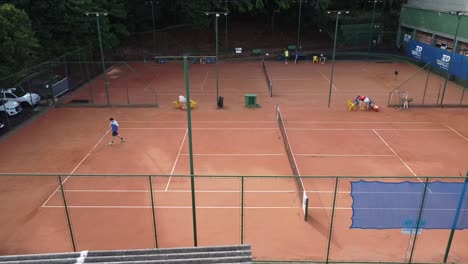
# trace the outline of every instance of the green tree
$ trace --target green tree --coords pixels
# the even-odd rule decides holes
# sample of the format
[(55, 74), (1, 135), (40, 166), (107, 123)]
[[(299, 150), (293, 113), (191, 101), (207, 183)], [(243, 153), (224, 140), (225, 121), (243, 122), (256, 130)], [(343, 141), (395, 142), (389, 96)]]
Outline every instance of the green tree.
[(127, 27), (127, 0), (19, 0), (13, 0), (12, 3), (28, 12), (34, 25), (34, 29), (41, 42), (42, 46), (47, 47), (44, 53), (49, 58), (59, 56), (78, 47), (90, 45), (98, 46), (97, 35), (96, 16), (86, 16), (85, 12), (108, 12), (108, 16), (100, 16), (100, 27), (104, 48), (112, 48), (118, 46), (121, 40), (128, 36)]
[(16, 8), (11, 4), (4, 4), (0, 6), (0, 76), (5, 76), (13, 73), (23, 68), (30, 66), (36, 62), (38, 53), (40, 46), (38, 41), (32, 29), (31, 21), (26, 12)]

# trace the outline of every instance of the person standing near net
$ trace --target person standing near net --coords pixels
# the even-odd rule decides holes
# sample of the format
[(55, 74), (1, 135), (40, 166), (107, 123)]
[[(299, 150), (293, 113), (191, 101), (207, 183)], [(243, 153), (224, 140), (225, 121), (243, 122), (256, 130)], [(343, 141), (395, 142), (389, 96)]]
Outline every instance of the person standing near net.
[(109, 118), (110, 124), (110, 126), (112, 130), (112, 139), (109, 145), (113, 145), (114, 141), (114, 138), (117, 137), (120, 139), (120, 142), (124, 142), (124, 138), (120, 136), (118, 131), (119, 129), (119, 125), (117, 121), (112, 117)]
[(288, 48), (287, 50), (286, 48), (284, 52), (285, 60), (285, 64), (288, 64), (289, 52)]

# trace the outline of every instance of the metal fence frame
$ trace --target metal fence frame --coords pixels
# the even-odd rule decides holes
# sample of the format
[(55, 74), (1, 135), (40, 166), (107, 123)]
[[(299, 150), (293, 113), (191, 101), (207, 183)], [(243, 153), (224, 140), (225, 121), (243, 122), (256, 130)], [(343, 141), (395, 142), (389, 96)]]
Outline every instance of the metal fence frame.
[[(63, 182), (62, 177), (123, 177), (148, 178), (152, 215), (152, 226), (155, 248), (159, 247), (156, 221), (157, 217), (155, 210), (152, 185), (152, 178), (157, 177), (166, 177), (185, 178), (188, 180), (193, 176), (187, 175), (156, 175), (134, 174), (32, 174), (7, 173), (0, 173), (0, 179), (4, 177), (57, 177), (60, 192), (65, 212), (68, 230), (73, 251), (77, 251), (74, 232), (72, 226), (72, 220), (70, 216), (67, 201), (67, 196), (63, 186)], [(333, 226), (336, 208), (336, 202), (339, 184), (340, 180), (375, 180), (377, 176), (301, 176), (302, 179), (334, 179), (334, 184), (333, 203), (331, 211), (331, 218), (329, 227), (328, 240), (326, 259), (316, 260), (307, 260), (316, 263), (353, 263), (345, 260), (335, 261), (337, 260), (330, 260), (330, 251), (333, 232)], [(421, 204), (419, 210), (415, 235), (411, 237), (412, 241), (409, 257), (406, 262), (378, 262), (381, 263), (413, 263), (413, 253), (414, 253), (422, 216), (426, 194), (427, 186), (432, 179), (460, 180), (464, 179), (465, 186), (457, 207), (457, 213), (455, 217), (454, 222), (458, 220), (458, 213), (461, 208), (468, 181), (468, 174), (464, 177), (459, 176), (437, 177), (419, 177), (424, 181), (420, 181), (425, 186)], [(240, 244), (244, 244), (244, 218), (245, 214), (244, 209), (244, 196), (245, 192), (244, 187), (245, 179), (265, 178), (284, 179), (292, 179), (297, 176), (230, 176), (208, 175), (195, 175), (194, 178), (202, 179), (205, 178), (228, 179), (240, 179), (241, 185), (241, 209), (240, 232)], [(454, 226), (450, 234), (445, 251), (444, 262), (446, 264), (452, 244), (455, 231), (456, 231)], [(408, 180), (413, 177), (405, 176), (379, 176), (378, 179)], [(259, 260), (258, 263), (267, 262), (280, 262), (274, 260)], [(191, 191), (193, 199), (196, 190), (192, 187)], [(195, 235), (194, 240), (194, 245), (197, 246), (197, 239)], [(282, 261), (281, 262), (293, 262), (297, 263), (298, 261)], [(192, 207), (196, 204), (192, 200)], [(368, 261), (363, 261), (366, 262), (373, 263)]]

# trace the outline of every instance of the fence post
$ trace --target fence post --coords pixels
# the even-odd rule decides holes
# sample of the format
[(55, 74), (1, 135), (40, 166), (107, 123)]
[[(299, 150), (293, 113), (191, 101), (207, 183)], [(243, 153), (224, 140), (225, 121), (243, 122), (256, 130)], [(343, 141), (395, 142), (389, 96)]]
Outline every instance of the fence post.
[(156, 221), (155, 211), (154, 204), (153, 191), (152, 184), (152, 175), (148, 176), (149, 181), (149, 185), (151, 202), (152, 213), (153, 223), (153, 227), (155, 242), (155, 247), (158, 248), (157, 228)]
[(193, 229), (194, 243), (195, 248), (198, 246), (197, 231), (196, 217), (195, 182), (194, 168), (193, 159), (193, 152), (192, 137), (191, 114), (190, 97), (189, 80), (188, 61), (188, 57), (184, 55), (183, 59), (184, 71), (184, 75), (186, 94), (186, 98), (188, 106), (187, 107), (187, 129), (188, 133), (189, 155), (190, 173), (191, 183), (192, 205)]
[(244, 244), (244, 176), (241, 176), (241, 244)]
[(454, 215), (454, 220), (448, 242), (444, 257), (443, 263), (446, 263), (448, 258), (455, 231), (456, 225), (457, 225), (460, 214), (462, 207), (467, 186), (468, 180), (468, 171), (467, 171), (463, 187), (462, 188), (460, 196), (457, 207), (455, 217)]
[(127, 64), (125, 64), (125, 80), (126, 92), (127, 100), (127, 104), (130, 104), (129, 91), (129, 72), (128, 72), (129, 70), (127, 66)]
[(90, 87), (90, 91), (91, 101), (94, 105), (95, 104), (94, 95), (93, 87), (91, 78), (89, 70), (88, 62), (86, 60), (85, 63), (86, 77), (85, 86), (86, 84)]
[(418, 232), (421, 224), (421, 219), (423, 212), (428, 186), (429, 177), (426, 177), (421, 204), (418, 216), (416, 228), (414, 232), (415, 232), (415, 234), (409, 258), (408, 263), (412, 263), (412, 260), (416, 243), (416, 240), (418, 236)]
[(71, 225), (71, 222), (68, 210), (68, 208), (65, 195), (61, 178), (60, 174), (58, 177), (59, 185), (60, 188), (63, 201), (66, 215), (68, 228), (70, 233), (71, 240), (74, 253), (75, 251), (76, 253), (76, 247), (73, 232)]
[(334, 217), (336, 201), (337, 192), (339, 179), (340, 178), (336, 177), (335, 180), (334, 194), (332, 207), (332, 211), (330, 224), (330, 228), (328, 240), (327, 252), (326, 259), (326, 263), (329, 263), (330, 251), (332, 237), (333, 227)]
[(424, 105), (426, 93), (427, 92), (427, 88), (430, 72), (430, 68), (431, 70), (430, 65), (428, 68), (426, 80), (424, 91), (422, 100), (422, 104)]

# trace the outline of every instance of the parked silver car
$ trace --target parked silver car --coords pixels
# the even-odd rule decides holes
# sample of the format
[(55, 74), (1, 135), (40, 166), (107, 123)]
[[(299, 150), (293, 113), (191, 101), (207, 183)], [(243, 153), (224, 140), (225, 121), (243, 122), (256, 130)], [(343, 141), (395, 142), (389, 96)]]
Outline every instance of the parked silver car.
[(35, 93), (27, 93), (21, 88), (8, 88), (6, 89), (1, 89), (0, 92), (0, 99), (2, 99), (10, 101), (14, 101), (20, 104), (28, 104), (32, 106), (39, 104), (40, 100), (41, 99), (39, 95)]
[(16, 115), (17, 114), (22, 111), (22, 109), (18, 102), (5, 100), (0, 99), (0, 111), (4, 111), (5, 112), (10, 116)]

